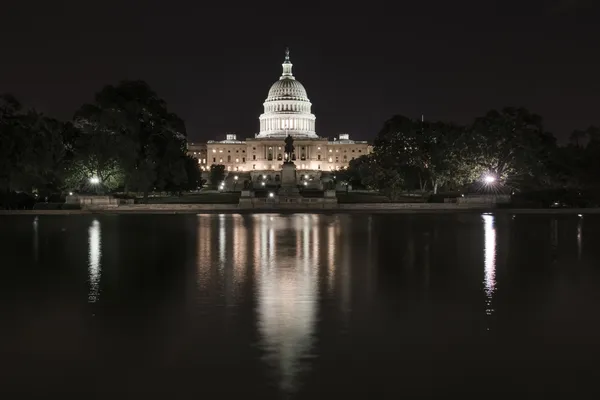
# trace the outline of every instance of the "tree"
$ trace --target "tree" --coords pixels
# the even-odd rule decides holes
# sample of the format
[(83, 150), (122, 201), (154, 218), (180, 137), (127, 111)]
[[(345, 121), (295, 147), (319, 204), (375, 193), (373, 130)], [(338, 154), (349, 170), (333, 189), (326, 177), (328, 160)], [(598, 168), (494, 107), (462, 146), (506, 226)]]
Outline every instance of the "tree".
[(418, 186), (421, 191), (425, 191), (429, 183), (435, 194), (441, 186), (452, 183), (456, 185), (463, 184), (472, 177), (472, 168), (469, 164), (466, 149), (465, 137), (466, 131), (463, 127), (440, 122), (433, 123), (413, 120), (406, 117), (397, 115), (386, 121), (375, 142), (374, 158), (379, 167), (385, 170), (394, 170), (401, 176), (403, 181), (408, 188)]
[(211, 187), (215, 189), (218, 187), (219, 183), (223, 181), (225, 177), (225, 166), (220, 164), (212, 164), (210, 170), (210, 183)]
[(20, 104), (12, 95), (2, 95), (0, 99), (0, 189), (8, 193), (15, 191), (20, 191), (28, 193), (38, 193), (44, 196), (61, 190), (65, 177), (65, 173), (72, 151), (73, 130), (71, 125), (45, 116), (33, 110), (23, 112)]
[(184, 166), (186, 174), (187, 179), (183, 187), (184, 190), (196, 190), (202, 187), (204, 182), (200, 168), (198, 164), (198, 160), (194, 157), (187, 155), (184, 159)]
[(75, 141), (74, 154), (74, 159), (70, 169), (69, 186), (74, 189), (86, 191), (92, 189), (96, 192), (98, 188), (90, 184), (91, 178), (98, 178), (101, 191), (111, 191), (123, 186), (124, 176), (119, 157), (121, 137), (118, 133), (109, 128), (110, 114), (92, 105), (88, 105), (81, 108), (76, 114), (74, 120), (74, 125), (78, 131), (78, 135)]
[(541, 117), (523, 108), (514, 108), (508, 107), (500, 111), (492, 110), (482, 117), (476, 119), (470, 130), (469, 145), (470, 152), (469, 157), (476, 166), (483, 172), (494, 174), (508, 184), (512, 186), (518, 185), (534, 177), (542, 172), (555, 144), (555, 138), (543, 130)]
[(22, 106), (15, 97), (9, 94), (4, 94), (0, 96), (0, 187), (7, 192), (11, 192), (13, 188), (14, 175), (18, 170), (20, 143), (18, 132), (23, 121), (23, 116), (21, 113)]
[(108, 85), (96, 94), (94, 105), (83, 106), (78, 115), (94, 122), (102, 132), (110, 132), (117, 136), (119, 166), (124, 176), (125, 191), (132, 189), (142, 191), (146, 201), (149, 191), (156, 187), (163, 189), (169, 186), (178, 185), (185, 181), (183, 162), (186, 134), (184, 123), (177, 115), (169, 112), (165, 103), (144, 81), (125, 81), (116, 86)]
[(362, 179), (366, 177), (368, 165), (371, 161), (368, 155), (363, 155), (359, 157), (351, 160), (348, 167), (342, 170), (337, 173), (338, 179), (339, 179), (354, 187), (359, 186), (366, 186)]

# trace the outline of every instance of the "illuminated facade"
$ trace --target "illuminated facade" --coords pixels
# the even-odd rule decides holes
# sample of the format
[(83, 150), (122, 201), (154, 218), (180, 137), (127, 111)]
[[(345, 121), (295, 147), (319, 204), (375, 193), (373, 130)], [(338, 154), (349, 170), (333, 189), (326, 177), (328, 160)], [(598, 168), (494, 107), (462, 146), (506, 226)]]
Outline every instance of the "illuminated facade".
[(350, 139), (348, 134), (342, 134), (332, 141), (317, 135), (315, 128), (315, 115), (311, 113), (312, 104), (303, 85), (292, 75), (292, 64), (289, 57), (289, 51), (286, 51), (282, 74), (279, 79), (271, 86), (267, 97), (263, 104), (264, 111), (259, 118), (259, 131), (254, 138), (238, 140), (235, 134), (227, 134), (225, 140), (212, 140), (205, 143), (188, 143), (188, 154), (196, 157), (203, 170), (208, 170), (212, 164), (224, 164), (227, 171), (280, 171), (284, 158), (284, 139), (288, 134), (294, 138), (295, 153), (293, 159), (298, 170), (315, 171), (334, 171), (347, 166), (352, 159), (371, 153), (371, 146), (365, 141), (355, 141)]

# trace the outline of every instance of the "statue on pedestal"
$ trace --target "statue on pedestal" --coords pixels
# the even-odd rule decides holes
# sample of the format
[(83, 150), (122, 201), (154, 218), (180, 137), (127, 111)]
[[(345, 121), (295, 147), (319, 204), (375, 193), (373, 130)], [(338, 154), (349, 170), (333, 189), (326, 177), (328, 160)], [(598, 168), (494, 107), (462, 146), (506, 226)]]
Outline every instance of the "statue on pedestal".
[(294, 148), (293, 143), (294, 141), (292, 137), (288, 134), (284, 141), (285, 142), (285, 146), (284, 150), (286, 157), (284, 158), (286, 158), (285, 162), (292, 163), (292, 156), (294, 152)]

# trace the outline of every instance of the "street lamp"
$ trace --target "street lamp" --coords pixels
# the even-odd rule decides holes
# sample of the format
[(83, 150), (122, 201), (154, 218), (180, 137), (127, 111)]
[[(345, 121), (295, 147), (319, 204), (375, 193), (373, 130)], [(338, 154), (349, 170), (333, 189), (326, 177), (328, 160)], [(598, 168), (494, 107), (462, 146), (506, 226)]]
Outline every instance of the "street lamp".
[(488, 184), (488, 185), (492, 184), (496, 182), (496, 177), (492, 175), (485, 175), (483, 179), (484, 183)]
[(98, 177), (94, 176), (95, 177), (91, 177), (89, 181), (94, 187), (94, 191), (98, 194), (98, 187), (100, 183), (100, 179)]
[(234, 184), (233, 191), (235, 192), (238, 179), (238, 175), (235, 175), (234, 178)]

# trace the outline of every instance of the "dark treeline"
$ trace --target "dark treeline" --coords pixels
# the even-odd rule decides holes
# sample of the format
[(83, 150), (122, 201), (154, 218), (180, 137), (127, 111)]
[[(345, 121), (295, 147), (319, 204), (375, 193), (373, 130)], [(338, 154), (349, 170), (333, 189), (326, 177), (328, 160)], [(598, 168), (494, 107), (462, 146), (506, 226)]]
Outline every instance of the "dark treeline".
[(153, 190), (177, 192), (196, 188), (200, 180), (200, 172), (196, 160), (186, 155), (186, 132), (184, 122), (176, 115), (168, 111), (166, 104), (144, 81), (125, 81), (116, 86), (107, 86), (97, 93), (93, 103), (82, 105), (75, 113), (72, 121), (59, 121), (32, 110), (26, 110), (13, 95), (0, 95), (0, 195), (5, 208), (10, 207), (19, 196), (34, 196), (38, 198), (60, 198), (67, 192), (83, 192), (102, 193), (118, 191), (142, 193), (145, 197)]
[[(198, 188), (202, 180), (196, 159), (186, 155), (186, 132), (183, 120), (168, 110), (166, 103), (143, 81), (126, 81), (114, 86), (107, 86), (97, 93), (93, 102), (79, 107), (71, 121), (59, 121), (23, 107), (12, 95), (0, 95), (0, 202), (5, 209), (19, 203), (18, 197), (59, 199), (69, 192), (99, 193), (136, 192), (147, 198), (149, 191), (179, 192)], [(558, 196), (579, 198), (597, 204), (600, 197), (600, 129), (595, 127), (573, 131), (569, 144), (559, 147), (554, 136), (544, 130), (541, 117), (521, 108), (506, 108), (501, 111), (492, 110), (466, 127), (449, 123), (414, 120), (403, 116), (395, 116), (386, 122), (374, 141), (374, 153), (352, 160), (348, 169), (339, 174), (354, 186), (362, 186), (382, 192), (392, 199), (407, 191), (419, 191), (423, 193), (485, 191), (538, 194), (554, 199)], [(493, 177), (493, 184), (485, 183), (484, 177)]]
[(362, 186), (378, 190), (393, 199), (405, 191), (440, 192), (502, 192), (520, 195), (539, 196), (542, 202), (560, 198), (578, 198), (579, 203), (596, 204), (600, 196), (600, 130), (595, 127), (574, 131), (567, 145), (559, 146), (554, 136), (544, 130), (541, 117), (523, 108), (506, 108), (501, 111), (492, 110), (482, 117), (476, 119), (468, 127), (442, 122), (431, 122), (415, 120), (402, 116), (395, 116), (386, 122), (375, 140), (373, 153), (351, 161), (350, 166), (344, 173), (344, 179), (356, 186)]

